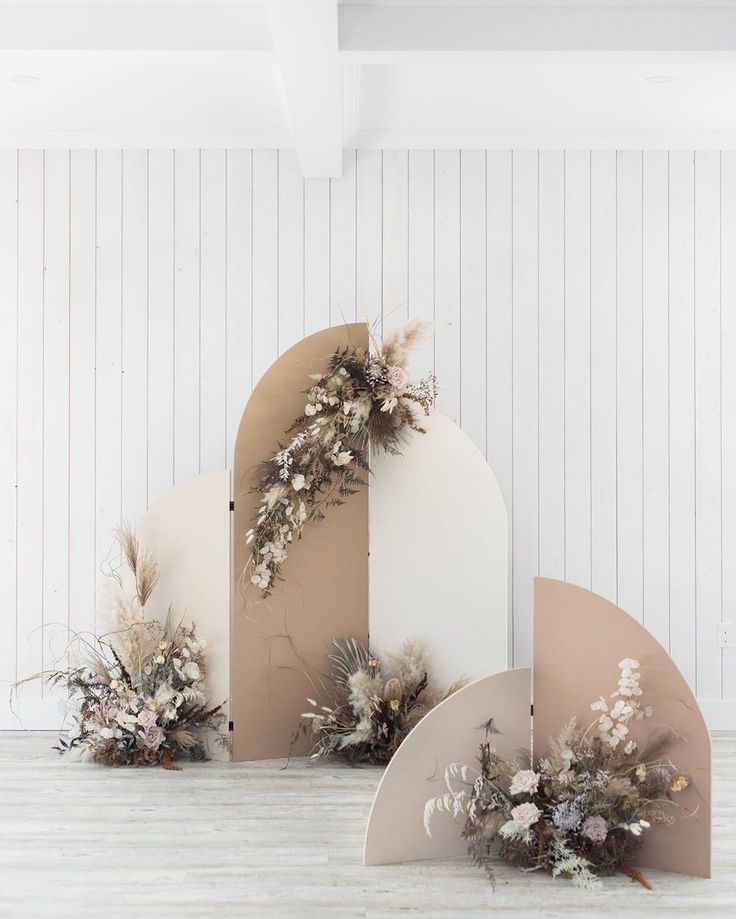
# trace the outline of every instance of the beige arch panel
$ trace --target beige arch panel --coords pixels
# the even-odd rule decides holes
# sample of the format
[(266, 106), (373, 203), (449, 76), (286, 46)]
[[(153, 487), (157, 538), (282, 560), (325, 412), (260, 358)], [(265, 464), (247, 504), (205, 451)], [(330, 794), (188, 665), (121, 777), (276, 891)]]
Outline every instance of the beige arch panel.
[(501, 490), (487, 461), (470, 438), (447, 417), (436, 412), (419, 421), (427, 432), (411, 434), (399, 458), (385, 453), (373, 454), (369, 506), (370, 542), (370, 646), (379, 656), (401, 645), (407, 637), (423, 641), (429, 653), (434, 681), (448, 684), (463, 676), (474, 678), (507, 668), (507, 516)]
[[(258, 505), (258, 497), (249, 493), (262, 461), (275, 453), (294, 419), (302, 413), (310, 374), (324, 372), (331, 354), (338, 348), (368, 347), (368, 328), (364, 322), (325, 329), (302, 340), (278, 358), (257, 384), (245, 408), (235, 443), (232, 588), (231, 673), (233, 733), (233, 760), (249, 760), (287, 756), (292, 735), (305, 708), (305, 699), (314, 692), (306, 673), (324, 665), (332, 637), (352, 636), (367, 642), (368, 628), (368, 488), (362, 489), (343, 506), (332, 510), (320, 525), (309, 525), (302, 540), (294, 545), (283, 568), (284, 581), (279, 583), (270, 597), (263, 599), (261, 591), (241, 578), (249, 553), (244, 540)], [(298, 756), (308, 751), (309, 743), (305, 740), (293, 750)]]
[(710, 877), (711, 824), (711, 739), (694, 695), (667, 652), (642, 625), (609, 601), (585, 589), (557, 580), (536, 578), (535, 583), (533, 691), (534, 705), (534, 755), (544, 755), (548, 742), (573, 715), (585, 726), (594, 720), (589, 703), (614, 691), (619, 675), (618, 661), (630, 656), (641, 662), (641, 682), (645, 697), (656, 713), (644, 723), (647, 733), (659, 725), (673, 727), (682, 738), (676, 741), (668, 756), (691, 777), (691, 786), (674, 798), (694, 815), (677, 821), (673, 827), (653, 828), (646, 833), (638, 864), (644, 867), (706, 877)]
[[(230, 471), (223, 470), (210, 472), (182, 482), (159, 497), (137, 523), (136, 531), (142, 545), (156, 553), (160, 566), (160, 580), (146, 607), (147, 616), (165, 621), (170, 606), (173, 617), (195, 622), (202, 635), (208, 640), (206, 684), (209, 698), (214, 704), (225, 703), (224, 713), (228, 715), (229, 688), (230, 578)], [(215, 759), (230, 759), (220, 745), (209, 742), (209, 755)]]
[(364, 847), (364, 865), (377, 865), (462, 855), (467, 851), (467, 843), (459, 836), (463, 823), (456, 823), (446, 814), (437, 814), (432, 824), (432, 837), (426, 835), (422, 821), (426, 800), (445, 793), (444, 771), (451, 763), (474, 764), (484, 733), (480, 726), (491, 717), (501, 733), (493, 736), (494, 744), (501, 753), (511, 754), (530, 745), (530, 670), (525, 668), (505, 671), (480, 678), (446, 699), (424, 717), (404, 741), (388, 765), (377, 790), (370, 813)]

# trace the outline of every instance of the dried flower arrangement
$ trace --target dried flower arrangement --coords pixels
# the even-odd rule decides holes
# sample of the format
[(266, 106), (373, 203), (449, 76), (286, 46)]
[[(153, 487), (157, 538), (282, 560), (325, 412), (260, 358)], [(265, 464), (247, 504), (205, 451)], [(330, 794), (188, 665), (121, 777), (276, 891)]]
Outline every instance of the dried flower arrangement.
[(219, 743), (227, 745), (227, 735), (218, 733), (226, 720), (221, 705), (209, 705), (205, 693), (205, 641), (193, 626), (173, 625), (170, 613), (165, 623), (145, 618), (145, 606), (159, 580), (158, 562), (153, 554), (141, 548), (134, 532), (125, 528), (117, 533), (125, 560), (135, 582), (135, 596), (127, 597), (121, 577), (113, 577), (110, 593), (110, 632), (91, 641), (78, 634), (68, 647), (69, 667), (37, 675), (66, 690), (74, 725), (55, 747), (61, 754), (77, 748), (84, 757), (102, 765), (159, 765), (174, 770), (173, 760), (183, 755), (195, 761), (208, 759), (204, 731), (217, 730)]
[(599, 885), (599, 877), (621, 872), (649, 889), (649, 882), (633, 865), (642, 834), (653, 825), (671, 825), (675, 819), (670, 811), (678, 807), (672, 796), (686, 788), (690, 781), (665, 755), (675, 735), (669, 728), (653, 735), (640, 748), (631, 731), (631, 724), (652, 716), (652, 709), (641, 705), (639, 661), (628, 658), (620, 662), (620, 677), (611, 706), (602, 696), (590, 706), (601, 714), (585, 731), (572, 719), (559, 733), (545, 757), (530, 763), (529, 757), (505, 758), (495, 750), (490, 737), (497, 732), (492, 719), (485, 725), (486, 737), (479, 752), (479, 769), (455, 763), (445, 771), (446, 793), (426, 803), (424, 818), (426, 832), (430, 835), (433, 815), (439, 811), (464, 818), (463, 837), (468, 840), (471, 859), (493, 879), (493, 858), (497, 856), (524, 870), (546, 870), (554, 876), (568, 877), (575, 885), (590, 888)]
[(305, 524), (324, 519), (326, 509), (340, 506), (364, 484), (362, 475), (369, 470), (368, 447), (397, 454), (410, 431), (423, 432), (416, 419), (415, 410), (418, 406), (427, 415), (436, 397), (436, 380), (432, 375), (415, 384), (409, 382), (407, 366), (410, 351), (427, 334), (428, 323), (417, 321), (388, 335), (375, 354), (362, 348), (339, 350), (332, 355), (326, 373), (313, 375), (314, 383), (307, 391), (304, 411), (286, 432), (288, 442), (280, 445), (277, 453), (262, 464), (259, 480), (251, 491), (262, 496), (255, 524), (246, 534), (246, 541), (252, 548), (244, 575), (268, 597), (287, 557), (289, 545), (301, 536)]
[(430, 686), (426, 651), (419, 642), (406, 641), (399, 651), (379, 660), (360, 642), (353, 638), (342, 641), (332, 639), (336, 651), (328, 656), (332, 666), (332, 674), (327, 684), (323, 685), (323, 701), (307, 699), (313, 710), (302, 715), (303, 720), (293, 739), (309, 733), (315, 742), (310, 758), (315, 759), (335, 754), (351, 763), (385, 764), (390, 760), (403, 740), (426, 713), (441, 701), (466, 684), (465, 680), (456, 681), (446, 691)]

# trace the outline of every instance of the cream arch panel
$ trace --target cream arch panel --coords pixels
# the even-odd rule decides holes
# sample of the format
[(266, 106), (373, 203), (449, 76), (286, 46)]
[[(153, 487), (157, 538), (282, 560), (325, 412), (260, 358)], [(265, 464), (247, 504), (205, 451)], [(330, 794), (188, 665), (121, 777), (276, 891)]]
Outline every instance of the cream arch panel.
[[(160, 563), (160, 581), (146, 607), (147, 615), (164, 621), (170, 606), (174, 616), (195, 622), (208, 640), (207, 658), (208, 670), (206, 683), (209, 697), (214, 703), (225, 702), (225, 712), (229, 718), (230, 572), (230, 471), (222, 470), (207, 473), (178, 484), (158, 498), (136, 525), (136, 531), (143, 546), (155, 552)], [(215, 759), (230, 759), (220, 746), (210, 743), (209, 755)]]
[(449, 418), (434, 412), (420, 421), (427, 434), (412, 434), (399, 457), (385, 454), (373, 455), (369, 500), (370, 549), (369, 586), (369, 634), (372, 648), (380, 654), (392, 649), (408, 638), (420, 639), (427, 646), (436, 679), (447, 684), (463, 676), (475, 678), (507, 667), (507, 516), (502, 494), (492, 470), (474, 443)]

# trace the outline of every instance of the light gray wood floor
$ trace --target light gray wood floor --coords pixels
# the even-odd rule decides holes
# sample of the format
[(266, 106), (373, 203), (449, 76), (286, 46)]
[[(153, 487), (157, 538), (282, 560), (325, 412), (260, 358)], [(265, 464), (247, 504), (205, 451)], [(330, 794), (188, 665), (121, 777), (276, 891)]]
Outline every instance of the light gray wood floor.
[(0, 732), (0, 915), (5, 919), (154, 917), (277, 916), (282, 917), (365, 917), (369, 919), (413, 915), (426, 917), (587, 916), (736, 916), (736, 734), (720, 734), (714, 739), (714, 877), (709, 881), (651, 872), (652, 893), (625, 879), (607, 879), (601, 892), (585, 893), (540, 874), (526, 875), (499, 864), (495, 889), (463, 860), (366, 869), (361, 864), (363, 832), (380, 769), (333, 766), (306, 767), (301, 760), (282, 770), (283, 762), (185, 765), (184, 771), (104, 769), (50, 752), (53, 734)]

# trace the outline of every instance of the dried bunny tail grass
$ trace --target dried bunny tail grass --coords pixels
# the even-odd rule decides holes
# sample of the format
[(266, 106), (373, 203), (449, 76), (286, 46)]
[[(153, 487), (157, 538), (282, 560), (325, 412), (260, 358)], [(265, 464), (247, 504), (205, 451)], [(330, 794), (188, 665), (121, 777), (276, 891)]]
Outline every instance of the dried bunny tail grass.
[(382, 673), (386, 679), (396, 678), (405, 686), (417, 685), (429, 671), (428, 655), (425, 646), (419, 641), (406, 640), (398, 651), (387, 654), (382, 665)]
[(409, 352), (420, 343), (428, 338), (431, 334), (432, 324), (425, 320), (415, 320), (388, 334), (384, 340), (381, 349), (381, 356), (387, 365), (405, 366)]
[(361, 719), (373, 711), (373, 700), (382, 696), (384, 684), (382, 678), (372, 675), (363, 669), (354, 673), (348, 678), (347, 685), (349, 692), (349, 702), (356, 715)]
[(139, 674), (145, 660), (151, 654), (159, 639), (161, 630), (160, 624), (144, 618), (144, 611), (137, 595), (131, 598), (126, 596), (121, 585), (117, 580), (110, 579), (104, 587), (106, 595), (105, 599), (107, 631), (101, 638), (114, 645), (115, 650), (130, 673)]

